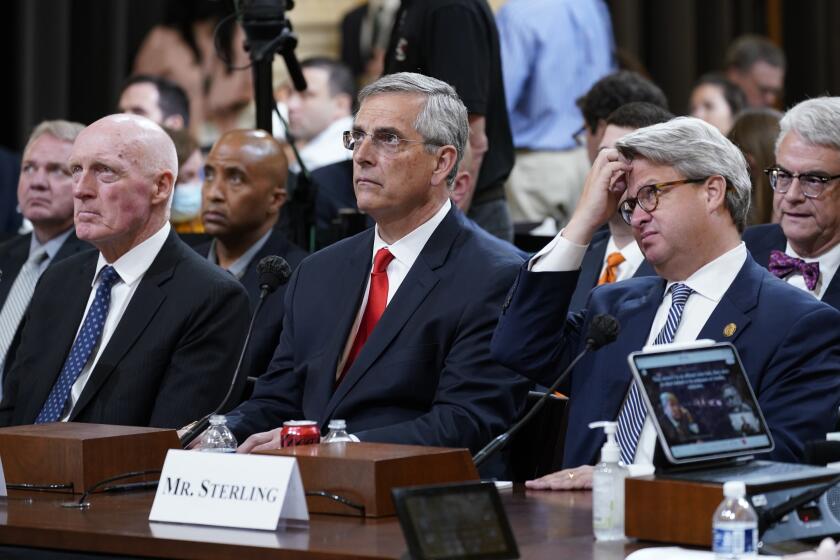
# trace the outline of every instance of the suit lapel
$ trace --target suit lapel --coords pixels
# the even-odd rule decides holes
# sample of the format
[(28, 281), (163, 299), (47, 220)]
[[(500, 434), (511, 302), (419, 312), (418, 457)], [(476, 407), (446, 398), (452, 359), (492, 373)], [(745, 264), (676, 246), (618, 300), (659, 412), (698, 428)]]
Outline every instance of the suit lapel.
[(835, 273), (831, 282), (824, 293), (821, 301), (839, 310), (840, 310), (840, 269)]
[(761, 283), (761, 276), (764, 272), (748, 253), (747, 259), (739, 272), (717, 305), (699, 334), (698, 339), (708, 338), (717, 341), (734, 342), (747, 328), (751, 321), (748, 313), (757, 305)]
[(181, 242), (173, 230), (169, 235), (161, 250), (141, 280), (125, 311), (92, 372), (70, 416), (71, 422), (83, 410), (114, 370), (119, 362), (142, 334), (166, 298), (166, 293), (161, 286), (171, 278), (181, 256)]
[(585, 305), (587, 299), (591, 291), (596, 285), (600, 275), (609, 235), (604, 235), (592, 243), (584, 255), (580, 270), (581, 270), (577, 285), (574, 293), (570, 302), (569, 309), (575, 311), (582, 309)]
[(439, 280), (435, 270), (445, 263), (451, 248), (461, 229), (453, 206), (428, 241), (405, 278), (349, 370), (331, 398), (324, 413), (324, 418), (328, 418), (337, 405), (363, 376), (389, 346), (435, 286)]
[[(50, 351), (45, 353), (44, 363), (38, 365), (44, 375), (30, 375), (31, 385), (27, 390), (30, 396), (27, 400), (33, 405), (26, 417), (28, 422), (33, 422), (43, 406), (64, 365), (83, 319), (85, 309), (90, 295), (91, 285), (95, 272), (98, 253), (91, 253), (91, 257), (75, 270), (75, 274), (71, 274), (71, 278), (61, 283), (63, 305), (54, 307), (43, 323), (48, 329), (56, 325), (60, 326), (48, 333), (43, 330), (35, 334), (46, 337), (49, 342)], [(31, 328), (36, 328), (34, 323)]]
[(4, 255), (0, 255), (0, 273), (2, 273), (2, 278), (0, 278), (0, 309), (3, 306), (16, 277), (22, 267), (28, 259), (32, 233), (28, 234), (9, 241), (7, 245), (8, 250)]
[(338, 363), (342, 355), (362, 301), (372, 265), (373, 247), (373, 228), (361, 235), (358, 243), (348, 252), (344, 267), (338, 270), (343, 277), (337, 283), (335, 278), (327, 279), (336, 296), (334, 300), (336, 304), (335, 315), (338, 321), (324, 351), (324, 364), (329, 372), (328, 383), (323, 384), (327, 389), (325, 396), (332, 395)]

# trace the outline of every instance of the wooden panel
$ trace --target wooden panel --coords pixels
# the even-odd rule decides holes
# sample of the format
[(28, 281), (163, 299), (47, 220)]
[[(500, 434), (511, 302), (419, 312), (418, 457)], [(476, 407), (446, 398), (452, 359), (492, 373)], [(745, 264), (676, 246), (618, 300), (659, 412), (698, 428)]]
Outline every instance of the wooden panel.
[[(307, 491), (325, 491), (364, 505), (366, 515), (372, 517), (394, 515), (394, 508), (391, 496), (391, 489), (397, 487), (477, 480), (478, 475), (468, 450), (432, 447), (368, 443), (308, 445), (263, 452), (270, 455), (293, 456), (297, 458), (304, 486)], [(323, 497), (307, 497), (310, 512), (358, 515), (357, 510)]]
[(175, 430), (75, 423), (52, 423), (45, 424), (0, 428), (0, 453), (7, 482), (17, 484), (56, 484), (73, 483), (73, 492), (80, 493), (94, 484), (106, 478), (132, 471), (161, 469), (167, 450), (181, 447)]

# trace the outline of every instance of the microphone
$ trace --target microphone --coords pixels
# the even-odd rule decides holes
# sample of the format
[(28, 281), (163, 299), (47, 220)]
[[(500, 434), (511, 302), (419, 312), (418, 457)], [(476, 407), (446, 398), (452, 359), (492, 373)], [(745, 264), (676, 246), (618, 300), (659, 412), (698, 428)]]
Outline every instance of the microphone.
[(620, 326), (617, 320), (610, 315), (597, 315), (591, 321), (584, 348), (573, 360), (528, 412), (507, 431), (499, 435), (478, 452), (472, 459), (477, 468), (494, 452), (504, 447), (515, 434), (544, 406), (546, 401), (566, 378), (579, 361), (588, 353), (614, 341), (620, 330)]
[(763, 535), (765, 531), (783, 519), (785, 515), (810, 502), (817, 499), (823, 494), (840, 483), (840, 476), (835, 476), (827, 482), (816, 487), (791, 496), (786, 500), (773, 507), (760, 511), (758, 523), (759, 527), (759, 536)]
[(180, 443), (185, 449), (207, 426), (211, 416), (226, 408), (239, 378), (241, 369), (249, 344), (254, 324), (267, 296), (272, 293), (280, 286), (288, 282), (292, 272), (291, 268), (284, 258), (274, 255), (269, 255), (260, 260), (257, 266), (258, 279), (260, 290), (259, 300), (255, 308), (237, 364), (235, 368), (229, 389), (221, 404), (212, 412), (200, 419), (189, 424), (182, 429), (187, 430), (180, 437)]

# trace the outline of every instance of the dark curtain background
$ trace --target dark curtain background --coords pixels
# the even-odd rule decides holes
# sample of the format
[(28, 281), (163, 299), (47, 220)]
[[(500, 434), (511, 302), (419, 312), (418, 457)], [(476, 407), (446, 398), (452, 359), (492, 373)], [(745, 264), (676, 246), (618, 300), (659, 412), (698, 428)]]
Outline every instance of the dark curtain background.
[[(115, 106), (119, 86), (130, 70), (131, 61), (145, 33), (162, 18), (167, 0), (13, 0), (2, 3), (6, 14), (0, 25), (0, 36), (7, 58), (6, 95), (10, 97), (0, 130), (0, 145), (19, 151), (32, 126), (43, 119), (61, 117), (88, 123), (107, 113)], [(786, 106), (808, 97), (840, 93), (840, 35), (835, 31), (840, 18), (840, 3), (833, 0), (613, 0), (607, 0), (613, 16), (617, 45), (639, 59), (670, 98), (672, 110), (684, 113), (691, 85), (700, 74), (721, 67), (727, 44), (737, 35), (747, 32), (766, 34), (783, 45), (789, 60), (785, 100)], [(295, 11), (289, 17), (294, 22)]]

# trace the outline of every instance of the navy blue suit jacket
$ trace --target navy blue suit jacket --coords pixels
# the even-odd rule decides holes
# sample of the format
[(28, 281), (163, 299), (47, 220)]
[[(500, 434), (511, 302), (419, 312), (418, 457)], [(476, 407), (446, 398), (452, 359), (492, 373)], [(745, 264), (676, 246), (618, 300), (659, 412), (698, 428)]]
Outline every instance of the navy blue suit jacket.
[[(582, 312), (567, 315), (566, 309), (578, 278), (578, 272), (530, 272), (521, 270), (493, 337), (492, 355), (506, 365), (542, 383), (548, 385), (583, 347), (592, 316), (610, 313), (622, 325), (617, 341), (585, 356), (573, 370), (569, 384), (563, 389), (569, 393), (569, 419), (564, 452), (564, 467), (593, 464), (604, 439), (587, 428), (588, 422), (615, 419), (632, 380), (626, 358), (630, 352), (640, 350), (647, 340), (651, 324), (662, 299), (666, 282), (658, 277), (635, 278), (595, 288)], [(834, 428), (840, 396), (840, 312), (775, 278), (749, 257), (697, 337), (731, 342), (737, 349), (777, 445), (770, 459), (800, 461), (804, 442), (822, 438)], [(723, 334), (725, 325), (736, 324), (735, 334), (727, 338)]]
[(334, 389), (337, 367), (362, 299), (371, 266), (374, 233), (372, 229), (323, 249), (304, 260), (295, 271), (286, 292), (284, 322), (279, 344), (267, 373), (258, 379), (252, 398), (228, 415), (228, 423), (240, 442), (249, 435), (279, 427), (287, 419), (317, 420), (323, 431), (331, 418), (346, 419), (349, 430), (364, 441), (470, 448), (474, 452), (513, 423), (525, 399), (528, 381), (490, 359), (489, 344), (502, 303), (522, 259), (488, 242), (465, 225), (459, 212), (453, 208), (433, 233), (341, 383)]
[[(588, 246), (582, 262), (579, 278), (569, 306), (569, 312), (575, 312), (581, 310), (585, 305), (590, 292), (597, 284), (600, 277), (606, 251), (610, 236), (610, 230), (606, 227), (597, 232)], [(656, 276), (656, 272), (647, 261), (643, 260), (632, 277)]]
[[(267, 296), (262, 308), (254, 323), (248, 350), (242, 364), (242, 371), (249, 376), (258, 376), (264, 374), (279, 340), (283, 317), (283, 303), (285, 286), (280, 286), (274, 293)], [(257, 266), (261, 259), (272, 254), (284, 258), (293, 271), (308, 254), (304, 250), (289, 242), (281, 231), (275, 229), (262, 247), (248, 264), (245, 272), (240, 281), (248, 293), (250, 304), (250, 311), (252, 316), (260, 297), (260, 290)], [(208, 242), (193, 248), (202, 256), (207, 257), (212, 243)], [(244, 395), (245, 399), (250, 395)]]
[[(771, 251), (776, 250), (784, 252), (786, 248), (787, 240), (781, 227), (777, 224), (763, 224), (747, 228), (743, 234), (743, 240), (756, 262), (764, 267), (768, 267)], [(831, 282), (820, 300), (840, 311), (840, 273), (835, 273)]]

